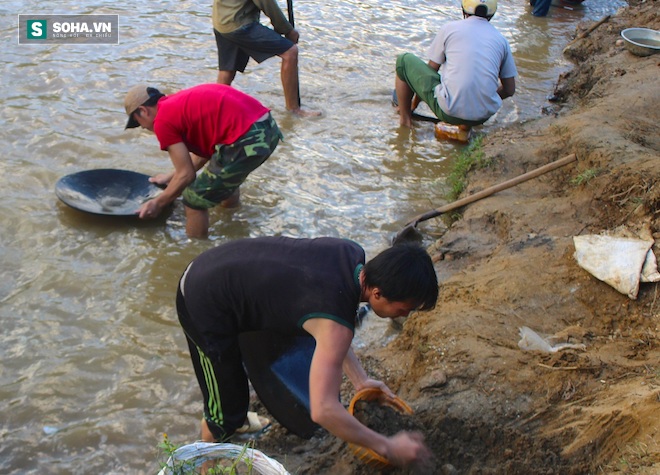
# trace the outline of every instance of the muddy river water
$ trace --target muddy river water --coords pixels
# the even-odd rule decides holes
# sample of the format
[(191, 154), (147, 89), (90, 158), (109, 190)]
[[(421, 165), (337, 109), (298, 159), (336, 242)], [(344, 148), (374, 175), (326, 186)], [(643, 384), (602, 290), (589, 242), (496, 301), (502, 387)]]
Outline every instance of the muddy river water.
[[(149, 132), (124, 131), (123, 94), (136, 82), (147, 82), (168, 92), (215, 80), (216, 49), (211, 29), (210, 2), (187, 0), (134, 3), (125, 1), (59, 0), (45, 4), (31, 0), (4, 0), (0, 6), (0, 72), (0, 142), (4, 150), (0, 166), (0, 320), (2, 331), (0, 350), (0, 473), (155, 473), (162, 432), (178, 445), (193, 441), (197, 436), (201, 404), (185, 344), (174, 313), (174, 290), (181, 271), (200, 252), (230, 239), (277, 234), (302, 237), (343, 236), (363, 244), (369, 257), (384, 248), (407, 219), (442, 204), (444, 178), (460, 147), (435, 140), (432, 124), (421, 124), (412, 132), (401, 131), (390, 103), (396, 54), (408, 51), (423, 56), (438, 27), (461, 14), (459, 3), (424, 0), (294, 1), (296, 24), (301, 34), (301, 91), (304, 105), (323, 111), (323, 118), (303, 121), (286, 114), (279, 77), (279, 59), (253, 64), (234, 84), (270, 107), (286, 138), (272, 158), (252, 175), (242, 189), (242, 207), (233, 211), (212, 211), (211, 239), (193, 242), (185, 237), (182, 207), (178, 203), (167, 216), (153, 222), (88, 215), (67, 207), (54, 196), (55, 182), (66, 174), (94, 168), (122, 168), (149, 174), (170, 170), (170, 162)], [(525, 1), (502, 1), (493, 22), (511, 42), (519, 73), (517, 93), (481, 131), (538, 117), (560, 73), (570, 67), (560, 54), (579, 22), (593, 22), (625, 5), (620, 0), (587, 0), (580, 10), (553, 8), (547, 18), (533, 18)], [(120, 31), (118, 45), (18, 45), (17, 14), (118, 14)], [(378, 344), (385, 329), (372, 324), (369, 338), (358, 334), (358, 344)]]

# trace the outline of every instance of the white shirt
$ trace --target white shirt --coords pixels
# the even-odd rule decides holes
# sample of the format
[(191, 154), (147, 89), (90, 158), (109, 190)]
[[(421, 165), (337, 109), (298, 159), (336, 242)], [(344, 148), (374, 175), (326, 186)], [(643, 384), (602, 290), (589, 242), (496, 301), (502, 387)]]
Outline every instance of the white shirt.
[(497, 92), (500, 78), (511, 78), (518, 75), (508, 41), (487, 19), (475, 16), (471, 16), (465, 19), (451, 22), (443, 26), (433, 41), (427, 54), (431, 61), (440, 64), (441, 83), (435, 88), (435, 95), (439, 105), (445, 113), (458, 118), (477, 121), (488, 118), (497, 112), (503, 103)]

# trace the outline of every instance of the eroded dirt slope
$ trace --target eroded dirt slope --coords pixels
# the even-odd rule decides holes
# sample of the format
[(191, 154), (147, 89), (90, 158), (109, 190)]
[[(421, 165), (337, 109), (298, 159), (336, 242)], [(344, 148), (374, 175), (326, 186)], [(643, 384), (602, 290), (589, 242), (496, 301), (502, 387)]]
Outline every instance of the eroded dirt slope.
[[(419, 225), (422, 232), (443, 236), (432, 246), (442, 289), (436, 310), (410, 316), (397, 339), (386, 348), (361, 355), (368, 370), (385, 380), (414, 408), (435, 456), (434, 467), (426, 473), (523, 474), (660, 473), (660, 345), (658, 340), (660, 304), (658, 284), (643, 284), (635, 301), (580, 269), (574, 258), (573, 236), (600, 233), (624, 225), (636, 229), (646, 228), (656, 240), (655, 255), (660, 255), (660, 133), (660, 55), (642, 58), (631, 55), (618, 40), (621, 29), (635, 25), (659, 29), (658, 2), (647, 0), (625, 9), (565, 51), (577, 63), (574, 69), (559, 79), (555, 94), (558, 101), (546, 107), (547, 117), (493, 133), (484, 140), (493, 165), (470, 176), (469, 194), (570, 154), (576, 154), (577, 162), (471, 205), (447, 228), (440, 219)], [(294, 473), (375, 473), (354, 458), (346, 445), (324, 434), (304, 442), (276, 426), (256, 446), (284, 463)], [(524, 325), (543, 335), (555, 335), (558, 341), (585, 344), (586, 350), (570, 349), (555, 353), (525, 352), (518, 347), (519, 328)]]

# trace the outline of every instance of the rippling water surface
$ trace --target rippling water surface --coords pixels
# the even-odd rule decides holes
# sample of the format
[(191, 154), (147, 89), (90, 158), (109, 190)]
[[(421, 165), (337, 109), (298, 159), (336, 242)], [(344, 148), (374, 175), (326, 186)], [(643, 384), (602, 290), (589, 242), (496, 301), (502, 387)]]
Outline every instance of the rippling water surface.
[[(166, 0), (146, 3), (56, 0), (52, 2), (5, 0), (0, 6), (0, 71), (0, 141), (4, 151), (0, 166), (0, 267), (0, 320), (2, 327), (0, 383), (0, 473), (156, 473), (158, 445), (165, 431), (177, 445), (196, 440), (201, 407), (198, 391), (174, 309), (174, 288), (186, 263), (202, 251), (233, 238), (280, 234), (303, 237), (344, 236), (363, 243), (370, 257), (382, 249), (409, 218), (442, 204), (444, 178), (458, 148), (434, 139), (432, 124), (420, 124), (411, 134), (400, 130), (390, 103), (396, 54), (409, 50), (423, 57), (436, 31), (445, 22), (460, 15), (459, 2), (358, 0), (337, 2), (302, 0), (295, 2), (296, 25), (301, 33), (302, 103), (325, 112), (321, 119), (303, 121), (289, 116), (284, 109), (277, 58), (249, 67), (233, 84), (270, 106), (286, 138), (274, 154), (243, 186), (240, 209), (212, 211), (211, 240), (191, 241), (185, 237), (182, 206), (178, 203), (169, 215), (150, 223), (94, 216), (68, 208), (56, 199), (53, 186), (63, 175), (93, 168), (121, 168), (151, 174), (171, 169), (167, 155), (159, 151), (155, 137), (146, 132), (124, 131), (123, 94), (133, 83), (147, 82), (168, 92), (215, 80), (216, 50), (211, 28), (210, 2)], [(560, 72), (568, 68), (560, 53), (579, 21), (594, 21), (622, 6), (624, 2), (587, 0), (579, 12), (553, 8), (548, 18), (532, 18), (528, 4), (522, 1), (501, 3), (493, 22), (510, 40), (520, 74), (517, 93), (482, 130), (537, 117)], [(119, 45), (17, 45), (17, 14), (119, 14)]]

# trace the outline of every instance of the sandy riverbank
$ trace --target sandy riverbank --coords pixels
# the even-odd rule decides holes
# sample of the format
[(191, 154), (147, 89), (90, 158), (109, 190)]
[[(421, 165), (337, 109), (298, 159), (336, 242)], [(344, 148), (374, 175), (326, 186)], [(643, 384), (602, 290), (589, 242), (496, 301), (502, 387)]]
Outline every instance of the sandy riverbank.
[[(660, 301), (658, 284), (643, 284), (635, 301), (580, 269), (574, 258), (573, 236), (600, 233), (624, 225), (634, 228), (648, 227), (656, 240), (655, 255), (660, 254), (660, 133), (659, 55), (644, 58), (631, 55), (618, 40), (620, 31), (628, 27), (660, 28), (657, 1), (634, 2), (565, 51), (576, 67), (559, 79), (555, 94), (558, 102), (548, 103), (545, 117), (490, 134), (485, 140), (485, 150), (493, 165), (471, 174), (467, 193), (473, 193), (574, 152), (577, 162), (466, 207), (461, 218), (447, 228), (440, 219), (421, 224), (421, 232), (441, 236), (432, 248), (442, 289), (436, 310), (411, 316), (402, 328), (400, 336), (384, 349), (366, 351), (361, 356), (370, 372), (384, 380), (415, 408), (436, 459), (434, 473), (523, 474), (660, 473)], [(306, 442), (276, 426), (256, 443), (256, 447), (281, 461), (293, 473), (373, 473), (355, 459), (346, 445), (324, 433)], [(586, 347), (585, 351), (572, 349), (554, 353), (524, 352), (517, 346), (521, 325)], [(581, 25), (576, 34), (592, 25)]]

